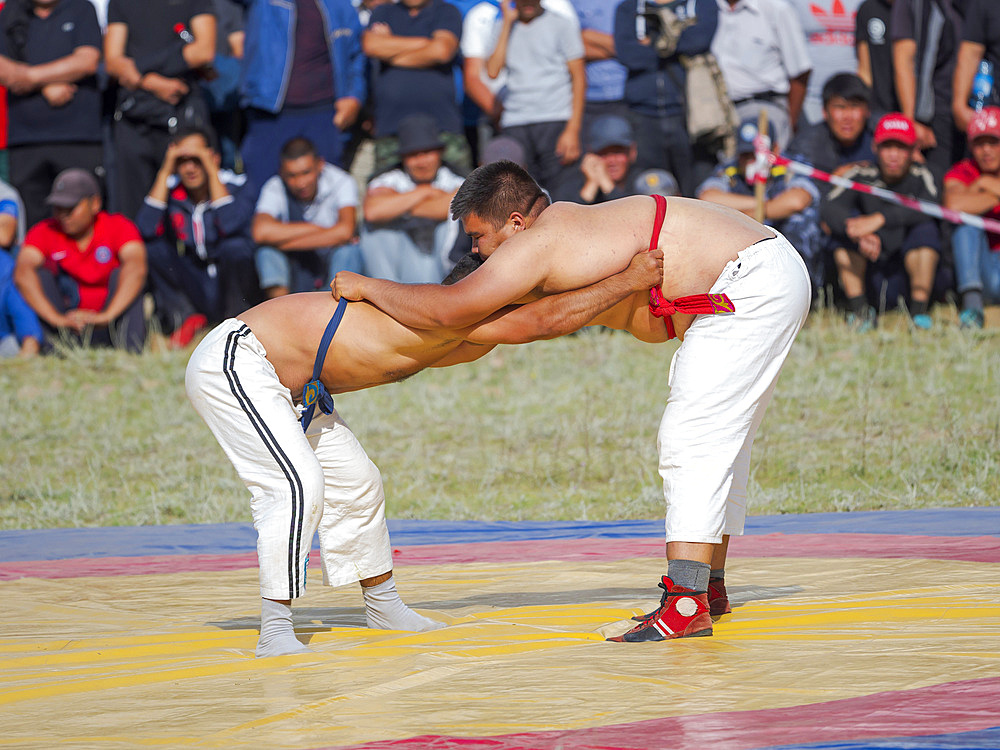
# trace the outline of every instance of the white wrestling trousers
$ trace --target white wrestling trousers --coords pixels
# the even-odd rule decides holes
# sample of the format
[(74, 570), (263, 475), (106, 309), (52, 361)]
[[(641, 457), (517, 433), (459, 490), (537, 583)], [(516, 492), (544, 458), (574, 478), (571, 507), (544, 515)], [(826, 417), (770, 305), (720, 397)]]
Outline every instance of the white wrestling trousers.
[(279, 600), (296, 598), (304, 594), (308, 556), (315, 531), (319, 531), (324, 584), (340, 586), (391, 571), (391, 549), (384, 514), (384, 495), (380, 473), (338, 414), (327, 415), (317, 410), (307, 435), (303, 433), (290, 392), (280, 383), (262, 345), (243, 322), (231, 318), (210, 332), (193, 353), (186, 371), (186, 394), (212, 432), (251, 493), (251, 512), (258, 539), (261, 597)]
[(728, 264), (709, 293), (727, 294), (735, 305), (735, 315), (698, 315), (672, 358), (668, 382), (671, 389), (658, 432), (658, 450), (666, 504), (666, 540), (718, 544), (724, 534), (739, 535), (743, 533), (752, 442), (774, 392), (778, 376), (796, 336), (808, 314), (811, 291), (807, 268), (795, 249), (782, 235), (745, 248)]

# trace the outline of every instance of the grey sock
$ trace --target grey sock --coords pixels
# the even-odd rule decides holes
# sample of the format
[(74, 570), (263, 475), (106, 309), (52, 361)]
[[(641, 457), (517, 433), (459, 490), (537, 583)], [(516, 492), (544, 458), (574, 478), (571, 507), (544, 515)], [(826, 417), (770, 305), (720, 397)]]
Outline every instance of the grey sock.
[(983, 294), (981, 289), (971, 289), (962, 293), (962, 303), (963, 309), (966, 309), (982, 311), (984, 306)]
[(715, 579), (717, 578), (722, 580), (725, 576), (725, 571), (723, 567), (719, 569), (712, 569), (710, 572), (710, 578)]
[(262, 599), (260, 636), (255, 653), (258, 658), (298, 653), (309, 653), (310, 649), (296, 639), (293, 626), (290, 606), (268, 599)]
[(413, 611), (402, 602), (396, 589), (394, 580), (391, 576), (387, 581), (372, 587), (362, 587), (364, 597), (367, 623), (369, 628), (420, 632), (444, 627), (445, 624), (425, 617)]
[(708, 581), (710, 576), (711, 568), (709, 564), (689, 560), (677, 559), (668, 561), (668, 576), (674, 584), (698, 592), (707, 592)]

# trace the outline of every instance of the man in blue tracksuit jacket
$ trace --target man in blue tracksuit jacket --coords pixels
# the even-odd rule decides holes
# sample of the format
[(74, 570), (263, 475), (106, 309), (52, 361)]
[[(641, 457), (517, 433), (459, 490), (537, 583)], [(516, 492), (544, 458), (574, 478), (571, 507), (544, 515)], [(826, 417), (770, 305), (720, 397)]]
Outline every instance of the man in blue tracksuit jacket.
[[(692, 196), (697, 183), (693, 151), (687, 132), (683, 88), (687, 76), (679, 58), (708, 52), (718, 23), (718, 7), (715, 0), (669, 0), (659, 3), (654, 0), (624, 0), (617, 6), (613, 34), (617, 59), (627, 68), (625, 99), (636, 138), (638, 154), (636, 169), (666, 169), (674, 175), (683, 195)], [(655, 43), (661, 32), (655, 10), (658, 5), (667, 5), (681, 20), (694, 19), (681, 33), (673, 54), (668, 57), (660, 57)], [(714, 155), (702, 155), (712, 169), (715, 163)]]
[(247, 110), (247, 131), (241, 150), (251, 188), (256, 190), (278, 170), (280, 148), (291, 138), (301, 136), (310, 140), (327, 162), (340, 166), (345, 131), (353, 124), (367, 95), (366, 60), (360, 45), (360, 24), (357, 13), (349, 0), (240, 0), (247, 8), (245, 49), (241, 82), (241, 105)]

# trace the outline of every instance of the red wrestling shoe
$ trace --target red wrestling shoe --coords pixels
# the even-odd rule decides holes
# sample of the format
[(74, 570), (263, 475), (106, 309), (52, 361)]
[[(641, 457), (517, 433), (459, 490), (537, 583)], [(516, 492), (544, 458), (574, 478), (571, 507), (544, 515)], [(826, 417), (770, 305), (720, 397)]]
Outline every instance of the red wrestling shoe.
[(670, 578), (664, 576), (661, 583), (664, 593), (661, 607), (645, 620), (623, 635), (607, 639), (616, 642), (634, 642), (659, 641), (684, 637), (697, 637), (712, 635), (712, 622), (710, 614), (707, 592), (697, 592), (674, 584)]
[[(723, 578), (710, 578), (707, 593), (710, 615), (715, 617), (731, 613), (731, 608)], [(646, 622), (658, 612), (659, 608), (646, 614), (634, 616), (633, 620), (642, 623)], [(661, 597), (660, 608), (665, 603), (667, 595), (665, 584), (661, 582), (657, 585), (665, 591)]]
[(724, 578), (709, 578), (707, 597), (709, 601), (710, 616), (715, 617), (732, 612), (725, 585)]
[(170, 336), (170, 347), (173, 349), (180, 349), (186, 347), (192, 340), (196, 334), (207, 326), (208, 321), (205, 315), (198, 313), (188, 317), (183, 322)]

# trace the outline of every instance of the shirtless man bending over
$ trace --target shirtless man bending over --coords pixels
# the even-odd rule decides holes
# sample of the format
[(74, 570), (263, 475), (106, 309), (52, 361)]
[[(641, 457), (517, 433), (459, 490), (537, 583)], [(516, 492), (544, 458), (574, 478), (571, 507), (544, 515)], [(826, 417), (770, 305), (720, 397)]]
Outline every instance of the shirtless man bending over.
[[(392, 575), (391, 547), (385, 522), (383, 486), (379, 472), (336, 412), (330, 395), (397, 381), (428, 366), (444, 366), (477, 359), (499, 343), (518, 343), (565, 334), (591, 321), (602, 322), (611, 312), (597, 314), (634, 294), (643, 295), (662, 275), (662, 253), (637, 253), (625, 271), (588, 288), (546, 298), (534, 304), (503, 310), (462, 329), (417, 330), (401, 324), (370, 304), (338, 302), (326, 291), (277, 297), (217, 326), (193, 352), (186, 374), (186, 392), (251, 492), (252, 520), (257, 531), (262, 611), (257, 657), (309, 651), (294, 637), (290, 601), (304, 594), (307, 559), (315, 530), (319, 530), (324, 582), (333, 587), (361, 581), (368, 627), (414, 631), (427, 630), (443, 625), (411, 611), (399, 598)], [(613, 313), (620, 326), (627, 318), (626, 308)], [(301, 392), (306, 406), (301, 417), (295, 403)]]
[[(338, 274), (332, 285), (335, 297), (368, 301), (409, 327), (432, 330), (467, 326), (514, 302), (523, 302), (583, 287), (622, 271), (638, 251), (655, 247), (663, 251), (662, 299), (675, 301), (660, 306), (664, 327), (683, 338), (668, 371), (670, 391), (658, 433), (659, 466), (666, 502), (667, 573), (659, 585), (664, 591), (659, 608), (643, 617), (631, 631), (611, 640), (644, 641), (712, 634), (712, 615), (730, 611), (724, 584), (724, 567), (729, 535), (743, 533), (751, 444), (771, 397), (782, 365), (809, 310), (810, 288), (807, 270), (794, 248), (781, 236), (735, 210), (691, 199), (633, 196), (593, 206), (558, 203), (538, 212), (547, 199), (530, 176), (514, 163), (500, 161), (473, 171), (452, 201), (452, 216), (462, 221), (485, 263), (454, 286), (402, 285), (348, 273)], [(623, 313), (626, 305), (646, 305), (637, 295), (617, 305), (620, 326), (631, 331), (638, 320), (646, 334), (656, 328), (635, 309)], [(701, 312), (735, 310), (731, 315), (691, 314), (705, 295), (719, 295)]]

